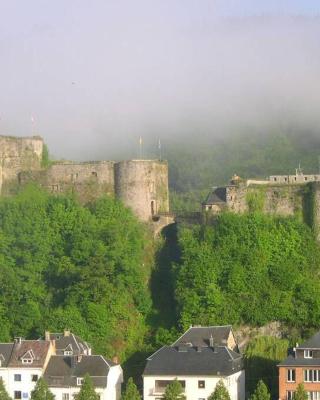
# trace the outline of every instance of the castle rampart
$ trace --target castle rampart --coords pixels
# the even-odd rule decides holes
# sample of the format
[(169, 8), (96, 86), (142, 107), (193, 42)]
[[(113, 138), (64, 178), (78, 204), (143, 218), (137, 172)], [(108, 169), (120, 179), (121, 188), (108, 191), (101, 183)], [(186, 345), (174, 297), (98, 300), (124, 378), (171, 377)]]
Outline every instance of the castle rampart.
[(41, 167), (43, 151), (43, 141), (40, 137), (24, 138), (4, 137), (0, 135), (0, 190), (2, 194), (10, 193), (9, 187), (17, 185), (23, 185), (33, 181), (54, 194), (74, 192), (82, 203), (86, 203), (105, 195), (111, 195), (116, 197), (133, 210), (136, 215), (143, 221), (150, 221), (156, 218), (158, 212), (169, 212), (168, 175), (168, 162), (156, 160), (136, 160), (116, 162), (111, 161), (73, 162), (54, 162), (46, 168)]

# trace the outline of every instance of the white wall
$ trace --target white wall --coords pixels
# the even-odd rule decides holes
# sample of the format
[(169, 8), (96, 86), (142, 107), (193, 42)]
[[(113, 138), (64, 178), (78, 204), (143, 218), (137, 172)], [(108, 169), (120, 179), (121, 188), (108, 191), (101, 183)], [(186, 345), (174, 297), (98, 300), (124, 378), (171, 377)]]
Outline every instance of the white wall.
[[(14, 399), (14, 391), (22, 391), (22, 399), (30, 399), (31, 395), (31, 392), (34, 388), (37, 383), (32, 381), (32, 375), (38, 375), (39, 379), (42, 375), (42, 369), (38, 368), (32, 368), (13, 368), (2, 370), (0, 374), (5, 384), (7, 390), (10, 396)], [(14, 374), (21, 374), (21, 381), (14, 381)]]
[[(111, 367), (109, 371), (107, 382), (107, 388), (97, 388), (96, 391), (100, 396), (100, 400), (120, 400), (121, 392), (121, 384), (123, 380), (123, 374), (122, 369), (120, 365), (116, 365)], [(50, 387), (51, 392), (55, 395), (55, 400), (62, 400), (62, 394), (69, 394), (69, 399), (73, 400), (73, 395), (77, 394), (80, 390), (81, 386), (77, 387), (63, 388), (56, 388)]]
[[(229, 392), (231, 400), (245, 400), (245, 373), (244, 370), (241, 371), (227, 377), (215, 376), (164, 376), (155, 377), (155, 376), (150, 377), (146, 376), (144, 378), (144, 393), (143, 400), (156, 400), (161, 398), (161, 393), (155, 393), (155, 380), (173, 380), (176, 378), (179, 380), (183, 380), (186, 382), (185, 393), (187, 400), (194, 400), (207, 399), (214, 390), (217, 383), (221, 378)], [(205, 380), (205, 388), (203, 389), (198, 388), (198, 380)]]

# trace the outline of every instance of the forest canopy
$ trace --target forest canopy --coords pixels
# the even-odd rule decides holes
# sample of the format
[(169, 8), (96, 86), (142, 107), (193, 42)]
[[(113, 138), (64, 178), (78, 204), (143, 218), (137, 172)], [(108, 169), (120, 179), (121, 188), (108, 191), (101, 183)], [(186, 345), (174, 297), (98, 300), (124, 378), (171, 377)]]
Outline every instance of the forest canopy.
[(274, 217), (257, 213), (244, 215), (225, 213), (220, 215), (213, 225), (188, 227), (180, 230), (179, 237), (179, 244), (181, 252), (181, 261), (176, 265), (175, 278), (175, 291), (180, 325), (183, 330), (193, 324), (209, 325), (222, 324), (239, 324), (262, 325), (270, 321), (279, 321), (299, 327), (317, 327), (320, 322), (320, 283), (315, 277), (319, 276), (320, 268), (319, 262), (320, 258), (319, 248), (310, 229), (305, 225), (293, 218)]
[(0, 319), (1, 326), (0, 341), (10, 341), (13, 336), (36, 337), (43, 334), (45, 329), (60, 331), (67, 327), (89, 341), (96, 351), (109, 356), (117, 355), (123, 358), (141, 347), (146, 329), (145, 318), (151, 307), (151, 299), (148, 287), (150, 269), (145, 262), (145, 250), (149, 242), (143, 228), (130, 211), (119, 202), (106, 197), (87, 207), (81, 206), (71, 197), (65, 196), (53, 197), (35, 187), (28, 187), (21, 193), (14, 197), (0, 199)]

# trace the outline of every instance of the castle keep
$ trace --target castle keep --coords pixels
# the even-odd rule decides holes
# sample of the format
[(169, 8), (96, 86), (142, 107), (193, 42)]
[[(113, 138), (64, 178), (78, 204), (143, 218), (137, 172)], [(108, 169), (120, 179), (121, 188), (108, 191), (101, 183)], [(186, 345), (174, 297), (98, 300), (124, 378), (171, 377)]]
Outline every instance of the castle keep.
[(50, 192), (58, 194), (59, 193), (75, 192), (83, 203), (93, 200), (106, 194), (114, 196), (120, 200), (127, 206), (143, 221), (157, 220), (159, 212), (165, 213), (169, 211), (168, 172), (167, 162), (156, 160), (136, 160), (116, 162), (110, 161), (80, 162), (56, 162), (45, 168), (42, 163), (44, 147), (43, 139), (39, 137), (24, 137), (20, 138), (8, 136), (0, 136), (0, 194), (9, 194), (13, 192), (17, 185), (22, 185), (32, 181), (39, 184)]

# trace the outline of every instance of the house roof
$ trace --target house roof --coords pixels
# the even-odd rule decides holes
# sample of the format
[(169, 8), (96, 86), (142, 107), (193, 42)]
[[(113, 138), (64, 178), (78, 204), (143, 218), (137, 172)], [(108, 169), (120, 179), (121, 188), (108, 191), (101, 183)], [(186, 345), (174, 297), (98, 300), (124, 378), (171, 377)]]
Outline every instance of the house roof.
[(185, 375), (189, 376), (194, 375), (214, 375), (229, 376), (243, 369), (243, 363), (241, 355), (229, 349), (225, 346), (211, 347), (165, 346), (147, 359), (147, 364), (144, 371), (144, 376), (155, 375), (175, 375), (173, 376)]
[(204, 204), (213, 204), (226, 203), (226, 187), (216, 187), (218, 188), (213, 188), (212, 192), (209, 193), (205, 201), (204, 200)]
[(2, 354), (1, 361), (1, 367), (7, 367), (11, 356), (14, 345), (13, 343), (0, 343), (0, 357)]
[(59, 355), (63, 355), (65, 350), (70, 351), (72, 350), (74, 355), (80, 355), (89, 354), (91, 349), (87, 342), (86, 342), (77, 336), (71, 333), (67, 335), (64, 333), (50, 333), (50, 340), (55, 340), (56, 353)]
[(299, 349), (320, 349), (320, 331), (319, 331), (309, 339), (297, 347)]
[[(10, 359), (8, 363), (8, 367), (12, 367), (35, 368), (39, 367), (40, 369), (44, 366), (50, 346), (50, 342), (46, 341), (38, 340), (21, 340), (12, 344), (13, 347)], [(22, 364), (22, 358), (30, 358), (29, 355), (33, 353), (34, 356), (32, 364)]]
[(83, 377), (88, 373), (91, 377), (95, 387), (107, 387), (107, 379), (110, 368), (116, 364), (106, 359), (100, 355), (94, 355), (88, 356), (84, 355), (79, 358), (76, 356), (67, 356), (57, 355), (51, 357), (45, 372), (44, 377), (50, 387), (62, 387), (77, 386), (77, 377)]
[(222, 346), (227, 345), (227, 343), (230, 332), (232, 332), (232, 328), (230, 324), (225, 326), (220, 326), (198, 327), (190, 327), (177, 341), (172, 344), (174, 345), (187, 344), (191, 343), (194, 346), (210, 346), (210, 339), (212, 336), (214, 346)]
[(304, 358), (302, 357), (296, 358), (292, 355), (289, 355), (287, 358), (277, 365), (280, 366), (320, 366), (320, 358)]

